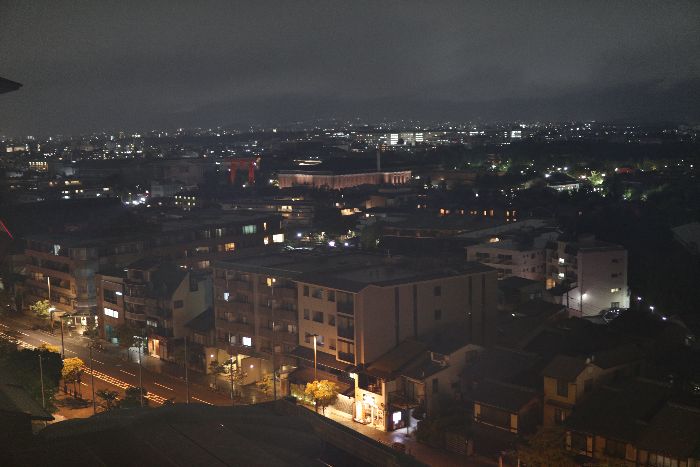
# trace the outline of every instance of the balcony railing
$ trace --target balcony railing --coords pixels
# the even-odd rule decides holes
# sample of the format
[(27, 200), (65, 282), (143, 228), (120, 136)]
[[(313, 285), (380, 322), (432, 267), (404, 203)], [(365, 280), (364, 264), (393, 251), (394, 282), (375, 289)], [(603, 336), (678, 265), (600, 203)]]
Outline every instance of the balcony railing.
[(337, 302), (337, 311), (341, 313), (352, 315), (354, 314), (354, 302)]

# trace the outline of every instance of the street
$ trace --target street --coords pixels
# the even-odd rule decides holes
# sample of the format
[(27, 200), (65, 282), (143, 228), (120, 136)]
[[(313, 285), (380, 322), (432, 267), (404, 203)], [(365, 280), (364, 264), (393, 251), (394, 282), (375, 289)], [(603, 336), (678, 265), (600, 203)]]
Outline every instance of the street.
[[(93, 349), (92, 363), (95, 381), (95, 390), (104, 389), (118, 390), (121, 398), (129, 386), (139, 387), (139, 372), (138, 355), (136, 351), (129, 352), (125, 349), (102, 341), (103, 349)], [(142, 386), (148, 390), (146, 397), (152, 404), (160, 405), (168, 400), (183, 404), (187, 399), (187, 386), (183, 376), (184, 370), (173, 363), (164, 361), (147, 355), (142, 355), (141, 376)], [(61, 348), (61, 340), (60, 329), (56, 329), (53, 335), (46, 331), (32, 329), (31, 322), (20, 316), (9, 317), (0, 318), (0, 331), (2, 335), (16, 338), (20, 346), (27, 348), (37, 347), (46, 344)], [(189, 374), (190, 386), (190, 402), (214, 405), (231, 405), (230, 393), (225, 381), (219, 377), (219, 392), (208, 387), (212, 377), (190, 370)], [(81, 390), (84, 398), (91, 399), (91, 391), (89, 339), (76, 335), (65, 330), (64, 335), (65, 357), (79, 357), (86, 363)]]

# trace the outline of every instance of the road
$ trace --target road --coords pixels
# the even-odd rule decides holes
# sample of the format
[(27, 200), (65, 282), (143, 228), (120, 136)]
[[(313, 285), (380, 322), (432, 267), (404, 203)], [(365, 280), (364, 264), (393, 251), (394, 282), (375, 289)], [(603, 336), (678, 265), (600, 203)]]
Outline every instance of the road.
[[(162, 361), (154, 357), (143, 355), (140, 369), (137, 360), (138, 355), (134, 350), (130, 355), (134, 361), (128, 360), (126, 350), (102, 341), (104, 350), (93, 350), (92, 362), (94, 373), (96, 390), (107, 388), (119, 391), (122, 396), (124, 390), (131, 386), (139, 387), (139, 368), (141, 372), (142, 385), (148, 390), (147, 397), (153, 406), (162, 404), (167, 400), (182, 403), (187, 401), (187, 387), (184, 378), (180, 376), (182, 369), (171, 363)], [(30, 323), (21, 317), (3, 317), (0, 321), (0, 337), (13, 336), (19, 345), (26, 348), (36, 347), (46, 344), (61, 347), (60, 330), (56, 330), (54, 335), (42, 330), (33, 330)], [(190, 371), (190, 402), (214, 405), (231, 405), (231, 400), (224, 384), (221, 392), (212, 391), (206, 384), (211, 378), (199, 373)], [(82, 390), (83, 395), (90, 399), (90, 362), (88, 345), (89, 340), (81, 336), (76, 336), (66, 331), (64, 335), (65, 357), (79, 357), (85, 362), (86, 368)]]

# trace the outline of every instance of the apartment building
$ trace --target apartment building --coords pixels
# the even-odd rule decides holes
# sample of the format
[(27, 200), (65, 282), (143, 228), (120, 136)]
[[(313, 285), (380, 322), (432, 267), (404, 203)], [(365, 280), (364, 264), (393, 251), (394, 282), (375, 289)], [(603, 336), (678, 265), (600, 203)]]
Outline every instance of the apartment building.
[(95, 276), (99, 271), (123, 268), (143, 257), (157, 257), (172, 260), (182, 267), (198, 269), (209, 269), (211, 261), (245, 248), (271, 246), (284, 240), (279, 216), (250, 213), (223, 213), (216, 212), (162, 219), (152, 219), (147, 229), (142, 225), (134, 225), (132, 234), (113, 237), (79, 233), (67, 235), (28, 236), (25, 252), (27, 258), (26, 303), (49, 298), (59, 312), (73, 313), (83, 317), (98, 316)]
[(124, 277), (109, 276), (102, 274), (98, 275), (98, 301), (101, 306), (100, 322), (103, 323), (101, 334), (108, 339), (118, 338), (118, 327), (123, 326), (147, 337), (147, 351), (152, 356), (165, 359), (171, 359), (175, 348), (175, 341), (182, 338), (190, 332), (184, 326), (211, 306), (211, 279), (209, 274), (200, 271), (188, 270), (173, 263), (163, 262), (154, 258), (146, 258), (131, 264), (127, 269)]
[(547, 274), (546, 285), (551, 294), (570, 309), (585, 316), (597, 315), (602, 310), (612, 308), (629, 308), (629, 292), (627, 284), (627, 250), (622, 246), (597, 240), (592, 236), (581, 236), (574, 240), (561, 239), (547, 243)]
[(368, 266), (307, 273), (297, 277), (299, 301), (299, 347), (296, 354), (308, 361), (315, 347), (318, 361), (322, 360), (341, 368), (368, 364), (409, 338), (425, 334), (447, 323), (467, 323), (469, 337), (477, 346), (492, 342), (496, 322), (496, 271), (477, 263), (465, 263), (453, 268), (396, 260)]
[(246, 256), (240, 255), (227, 261), (219, 261), (214, 264), (214, 307), (217, 344), (219, 349), (214, 359), (221, 362), (236, 357), (242, 366), (243, 360), (250, 359), (245, 365), (249, 381), (254, 381), (272, 372), (273, 347), (275, 358), (275, 366), (283, 375), (296, 365), (297, 357), (292, 354), (299, 342), (298, 288), (296, 281), (302, 273), (326, 269), (362, 265), (378, 261), (375, 255), (349, 254), (320, 254), (308, 252), (286, 252), (282, 253), (265, 253)]
[(485, 242), (467, 247), (467, 260), (480, 262), (497, 270), (499, 279), (503, 279), (514, 276), (539, 281), (544, 281), (547, 273), (546, 265), (547, 261), (546, 246), (548, 242), (555, 240), (559, 234), (553, 231), (539, 233), (535, 235), (525, 235), (504, 237), (498, 236), (492, 236)]

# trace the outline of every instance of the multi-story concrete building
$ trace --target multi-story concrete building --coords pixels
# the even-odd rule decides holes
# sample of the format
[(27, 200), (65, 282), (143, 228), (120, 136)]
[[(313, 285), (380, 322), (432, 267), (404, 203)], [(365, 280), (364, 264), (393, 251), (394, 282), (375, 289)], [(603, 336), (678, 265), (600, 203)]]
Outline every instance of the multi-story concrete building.
[[(49, 297), (50, 283), (51, 302), (59, 312), (74, 313), (83, 317), (98, 315), (95, 276), (99, 271), (125, 267), (137, 260), (146, 257), (157, 257), (171, 260), (185, 268), (208, 269), (212, 260), (224, 257), (235, 251), (249, 247), (271, 246), (284, 240), (280, 216), (251, 213), (205, 213), (161, 221), (156, 224), (153, 230), (116, 237), (97, 237), (87, 234), (31, 236), (27, 239), (26, 256), (28, 277), (25, 286), (27, 304)], [(133, 226), (137, 232), (140, 226)]]
[[(235, 357), (246, 370), (249, 380), (254, 381), (272, 372), (272, 355), (275, 348), (275, 368), (283, 373), (295, 366), (297, 358), (291, 355), (299, 343), (298, 328), (298, 291), (296, 279), (305, 272), (344, 266), (365, 264), (378, 258), (370, 255), (343, 255), (341, 260), (334, 255), (296, 252), (287, 252), (251, 256), (216, 262), (214, 266), (214, 302), (216, 335), (219, 349), (215, 359), (222, 362)], [(251, 359), (244, 364), (243, 359)]]
[(515, 276), (533, 280), (544, 281), (546, 274), (546, 244), (550, 241), (555, 240), (559, 234), (553, 231), (531, 236), (502, 238), (498, 236), (491, 237), (487, 242), (467, 247), (467, 260), (480, 262), (497, 270), (499, 279)]
[(189, 333), (185, 328), (185, 324), (206, 310), (211, 304), (211, 278), (208, 273), (181, 268), (173, 263), (163, 262), (154, 258), (146, 258), (131, 264), (127, 269), (124, 277), (112, 276), (101, 274), (97, 276), (98, 302), (101, 306), (100, 320), (103, 324), (101, 333), (105, 338), (112, 339), (118, 336), (118, 327), (124, 326), (146, 337), (148, 353), (153, 356), (166, 359), (171, 358), (175, 347), (175, 340), (180, 339)]
[(570, 309), (584, 315), (597, 315), (602, 309), (629, 307), (629, 293), (627, 283), (627, 250), (622, 246), (597, 240), (592, 236), (581, 236), (574, 241), (562, 240), (547, 243), (547, 287), (553, 295)]

